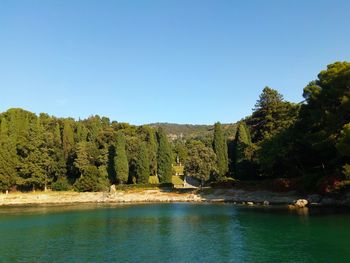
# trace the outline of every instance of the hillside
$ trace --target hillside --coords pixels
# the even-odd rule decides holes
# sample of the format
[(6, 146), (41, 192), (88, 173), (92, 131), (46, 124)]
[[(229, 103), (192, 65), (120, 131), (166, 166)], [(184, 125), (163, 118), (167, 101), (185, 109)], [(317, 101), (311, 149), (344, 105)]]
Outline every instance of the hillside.
[[(163, 128), (166, 133), (168, 134), (169, 138), (173, 140), (178, 139), (183, 139), (200, 137), (204, 137), (211, 136), (213, 132), (213, 125), (199, 125), (187, 124), (165, 123), (152, 123), (147, 125), (155, 128), (159, 127)], [(237, 124), (235, 123), (233, 124), (223, 124), (222, 126), (225, 131), (226, 136), (233, 139), (236, 132)]]

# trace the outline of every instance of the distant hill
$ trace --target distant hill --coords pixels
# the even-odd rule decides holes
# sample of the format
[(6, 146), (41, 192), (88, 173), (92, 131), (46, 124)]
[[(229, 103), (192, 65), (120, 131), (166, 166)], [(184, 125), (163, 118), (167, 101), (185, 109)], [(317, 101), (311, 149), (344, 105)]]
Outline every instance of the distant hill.
[[(186, 124), (164, 123), (150, 123), (149, 126), (157, 128), (158, 127), (162, 127), (167, 134), (171, 140), (182, 139), (212, 136), (213, 132), (214, 125), (200, 125)], [(232, 139), (236, 132), (237, 124), (222, 124), (225, 131), (226, 136)]]

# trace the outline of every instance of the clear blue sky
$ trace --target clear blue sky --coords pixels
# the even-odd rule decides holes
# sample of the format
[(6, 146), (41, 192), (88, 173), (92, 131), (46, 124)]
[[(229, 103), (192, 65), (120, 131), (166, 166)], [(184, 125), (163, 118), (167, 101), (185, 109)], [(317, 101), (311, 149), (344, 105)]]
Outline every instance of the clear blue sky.
[(84, 118), (95, 113), (112, 119), (137, 124), (156, 122), (199, 123), (234, 122), (249, 114), (262, 89), (266, 85), (279, 90), (288, 101), (300, 102), (303, 87), (317, 76), (318, 72), (334, 61), (350, 60), (350, 1), (294, 0), (257, 1), (192, 0), (72, 1), (40, 1), (0, 0), (0, 112), (12, 107), (20, 107), (37, 113), (44, 112), (60, 117)]

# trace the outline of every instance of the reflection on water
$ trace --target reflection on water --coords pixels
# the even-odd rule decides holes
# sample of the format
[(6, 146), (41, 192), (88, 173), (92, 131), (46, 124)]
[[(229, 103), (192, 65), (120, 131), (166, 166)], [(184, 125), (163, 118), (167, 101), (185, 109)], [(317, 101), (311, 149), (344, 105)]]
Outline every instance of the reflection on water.
[(16, 261), (31, 262), (350, 262), (349, 244), (350, 215), (341, 210), (332, 211), (317, 209), (290, 210), (279, 207), (239, 207), (228, 204), (140, 204), (136, 205), (122, 204), (92, 204), (16, 207), (0, 207), (0, 233), (1, 237), (0, 262), (12, 262)]

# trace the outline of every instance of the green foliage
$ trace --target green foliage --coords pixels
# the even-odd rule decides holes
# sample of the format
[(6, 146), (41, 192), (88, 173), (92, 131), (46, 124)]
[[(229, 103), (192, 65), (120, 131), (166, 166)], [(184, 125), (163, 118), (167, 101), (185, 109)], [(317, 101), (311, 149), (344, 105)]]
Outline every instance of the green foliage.
[(146, 184), (149, 182), (150, 170), (150, 162), (149, 160), (147, 148), (145, 143), (142, 143), (140, 146), (139, 152), (136, 165), (137, 177), (137, 183)]
[(234, 153), (235, 161), (235, 170), (234, 177), (238, 179), (251, 179), (254, 175), (254, 170), (252, 161), (253, 157), (254, 150), (255, 150), (251, 140), (250, 132), (245, 122), (241, 122), (238, 127), (235, 139), (235, 148), (234, 146), (235, 154)]
[[(261, 177), (301, 177), (297, 184), (306, 191), (313, 189), (321, 177), (328, 178), (325, 189), (338, 184), (339, 178), (350, 179), (350, 62), (337, 62), (330, 65), (303, 89), (304, 102), (297, 105), (286, 101), (276, 90), (266, 87), (260, 96), (250, 117), (236, 124), (214, 124), (214, 133), (212, 126), (158, 124), (138, 127), (124, 123), (111, 122), (108, 118), (96, 115), (84, 120), (76, 121), (70, 118), (60, 119), (44, 114), (39, 115), (17, 108), (11, 109), (0, 114), (0, 191), (15, 189), (26, 190), (52, 188), (58, 190), (70, 189), (74, 183), (75, 189), (81, 191), (99, 191), (105, 189), (111, 183), (147, 183), (158, 176), (160, 183), (172, 185), (172, 165), (179, 162), (185, 164), (185, 173), (206, 182), (211, 177), (221, 183), (228, 174), (228, 158), (227, 141), (230, 141), (230, 167), (235, 177), (240, 179), (251, 178), (255, 175)], [(289, 178), (278, 181), (283, 185), (293, 181)], [(156, 132), (153, 126), (166, 128), (166, 132), (161, 128)], [(167, 134), (171, 141), (170, 145)]]
[(62, 137), (63, 149), (65, 159), (68, 159), (69, 154), (70, 154), (72, 149), (74, 146), (74, 135), (73, 130), (71, 126), (70, 121), (66, 120), (65, 122), (64, 120), (63, 135)]
[(158, 153), (157, 157), (158, 169), (157, 167), (158, 175), (159, 179), (161, 183), (171, 183), (172, 175), (172, 156), (171, 147), (167, 137), (165, 133), (162, 128), (159, 128), (157, 133), (158, 147)]
[(122, 131), (117, 132), (116, 147), (116, 154), (114, 158), (115, 171), (116, 177), (117, 182), (122, 184), (127, 182), (129, 174), (129, 166), (125, 148), (125, 137)]
[(222, 177), (226, 176), (228, 172), (228, 153), (227, 142), (225, 137), (223, 133), (221, 124), (218, 121), (214, 126), (214, 130), (213, 149), (216, 155), (217, 165), (217, 174), (218, 180)]
[(254, 143), (258, 143), (266, 139), (268, 139), (282, 130), (291, 126), (295, 121), (297, 117), (299, 106), (288, 102), (284, 101), (283, 96), (275, 90), (268, 87), (264, 87), (263, 91), (255, 105), (252, 116), (247, 120), (252, 132), (252, 140)]
[(340, 135), (336, 145), (337, 150), (343, 155), (346, 156), (350, 156), (350, 123), (348, 123), (344, 125), (342, 130), (340, 131)]
[(51, 190), (58, 191), (67, 191), (72, 189), (72, 187), (69, 183), (67, 179), (68, 178), (59, 178), (57, 181), (53, 182), (51, 188), (53, 189)]
[(192, 140), (187, 143), (188, 155), (185, 161), (184, 170), (185, 174), (197, 178), (203, 182), (209, 180), (210, 176), (217, 173), (216, 161), (216, 156), (213, 150), (209, 147), (205, 146), (201, 141)]
[(17, 158), (15, 145), (9, 136), (7, 120), (3, 118), (0, 125), (0, 191), (9, 190), (10, 187), (15, 184), (16, 179), (17, 175), (16, 171), (17, 163)]
[(296, 156), (295, 165), (306, 173), (311, 173), (317, 170), (321, 173), (324, 172), (332, 174), (336, 173), (343, 164), (349, 161), (347, 154), (348, 134), (348, 127), (347, 125), (350, 121), (350, 93), (349, 89), (350, 83), (350, 62), (337, 62), (327, 66), (327, 70), (322, 71), (318, 76), (318, 79), (310, 83), (304, 90), (304, 97), (306, 100), (306, 104), (302, 105), (298, 120), (293, 131), (294, 149), (291, 155)]
[(345, 164), (343, 167), (343, 174), (346, 180), (350, 180), (350, 166), (349, 164)]
[(149, 176), (149, 184), (159, 184), (159, 180), (158, 176)]
[(101, 174), (99, 170), (96, 166), (87, 166), (86, 168), (85, 166), (81, 177), (75, 182), (74, 187), (75, 189), (80, 192), (84, 192), (91, 191), (91, 192), (104, 191), (108, 190), (108, 183), (107, 179), (104, 174)]

